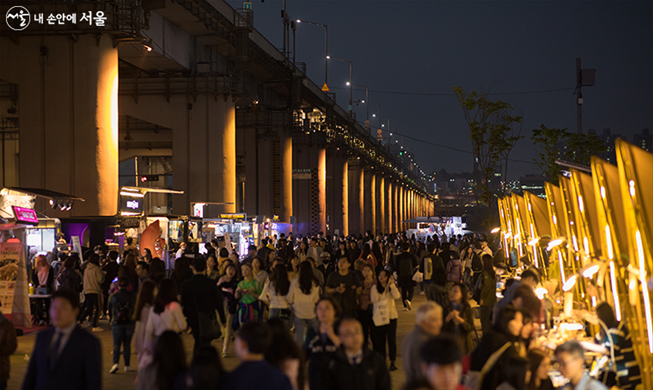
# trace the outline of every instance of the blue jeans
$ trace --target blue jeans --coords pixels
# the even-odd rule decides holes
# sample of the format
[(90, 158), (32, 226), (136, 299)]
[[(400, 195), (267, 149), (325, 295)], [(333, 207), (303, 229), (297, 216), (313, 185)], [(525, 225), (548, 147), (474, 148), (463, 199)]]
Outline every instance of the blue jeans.
[(295, 326), (295, 337), (297, 344), (301, 347), (303, 347), (305, 341), (306, 333), (307, 329), (311, 327), (315, 323), (316, 319), (315, 317), (310, 319), (302, 319), (295, 316), (293, 321)]
[(118, 364), (119, 362), (121, 345), (123, 345), (123, 353), (125, 367), (130, 365), (131, 346), (131, 342), (134, 332), (134, 327), (133, 323), (128, 325), (112, 325), (113, 343), (113, 363)]

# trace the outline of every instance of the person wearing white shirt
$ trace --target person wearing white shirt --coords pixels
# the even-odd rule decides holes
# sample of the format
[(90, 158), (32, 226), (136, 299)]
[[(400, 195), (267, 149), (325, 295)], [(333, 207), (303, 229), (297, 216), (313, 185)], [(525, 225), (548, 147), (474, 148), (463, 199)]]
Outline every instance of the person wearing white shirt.
[(308, 262), (301, 262), (299, 268), (299, 277), (292, 280), (287, 298), (288, 303), (292, 304), (294, 316), (295, 336), (297, 342), (300, 346), (304, 345), (306, 330), (314, 325), (316, 318), (315, 307), (319, 299), (320, 291), (319, 283), (313, 272), (312, 265)]
[(258, 299), (269, 305), (270, 313), (269, 318), (279, 318), (283, 320), (286, 325), (288, 332), (290, 329), (290, 321), (291, 313), (287, 298), (290, 288), (290, 284), (286, 267), (282, 264), (277, 264), (273, 270), (271, 278), (266, 280), (262, 291)]
[(183, 312), (182, 307), (177, 300), (178, 295), (178, 289), (175, 282), (170, 279), (164, 279), (161, 283), (152, 308), (147, 320), (145, 331), (144, 344), (142, 348), (144, 354), (149, 356), (143, 356), (139, 362), (139, 369), (150, 364), (151, 360), (155, 339), (168, 329), (178, 333), (187, 329), (187, 322)]
[(385, 301), (388, 322), (384, 324), (377, 324), (379, 317), (379, 313), (373, 313), (373, 319), (376, 325), (372, 327), (372, 341), (374, 351), (379, 353), (385, 360), (386, 354), (386, 340), (388, 345), (391, 364), (390, 371), (398, 370), (395, 364), (397, 353), (396, 339), (398, 314), (394, 300), (402, 298), (389, 271), (384, 269), (380, 271), (377, 280), (377, 285), (371, 288), (371, 301), (374, 306), (373, 311), (381, 310), (379, 303)]

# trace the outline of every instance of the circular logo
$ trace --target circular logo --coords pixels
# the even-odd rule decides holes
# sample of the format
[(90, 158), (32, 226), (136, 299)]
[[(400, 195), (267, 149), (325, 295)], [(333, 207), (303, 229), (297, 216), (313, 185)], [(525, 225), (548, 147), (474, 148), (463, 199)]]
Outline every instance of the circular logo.
[(31, 14), (25, 7), (21, 6), (14, 6), (9, 9), (6, 14), (6, 22), (9, 28), (15, 31), (21, 31), (25, 29), (29, 26), (31, 19)]

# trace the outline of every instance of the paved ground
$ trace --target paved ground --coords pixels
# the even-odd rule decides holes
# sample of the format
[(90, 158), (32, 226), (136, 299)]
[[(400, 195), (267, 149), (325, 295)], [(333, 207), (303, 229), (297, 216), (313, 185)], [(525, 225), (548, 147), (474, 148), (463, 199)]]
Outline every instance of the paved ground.
[[(124, 372), (122, 366), (123, 362), (121, 358), (121, 367), (117, 374), (108, 374), (112, 364), (112, 338), (110, 330), (105, 321), (100, 324), (106, 331), (99, 333), (94, 333), (100, 340), (102, 344), (103, 360), (103, 390), (119, 390), (132, 389), (136, 376), (135, 372)], [(398, 357), (397, 362), (398, 370), (391, 373), (393, 389), (400, 389), (404, 384), (404, 375), (401, 363), (401, 344), (405, 335), (413, 329), (415, 322), (415, 309), (426, 300), (424, 296), (416, 294), (413, 303), (413, 311), (403, 311), (400, 301), (396, 301), (399, 312), (397, 341)], [(8, 384), (8, 390), (20, 389), (27, 367), (28, 361), (32, 351), (36, 337), (36, 332), (18, 338), (18, 349), (11, 358), (11, 372)], [(233, 342), (229, 356), (223, 359), (223, 364), (227, 370), (231, 370), (237, 366), (238, 362), (233, 353)], [(187, 359), (190, 364), (193, 342), (193, 338), (189, 333), (182, 336), (188, 354)], [(214, 342), (215, 348), (221, 349), (221, 339)], [(136, 355), (132, 355), (132, 366), (136, 361)], [(477, 328), (481, 327), (477, 319)]]

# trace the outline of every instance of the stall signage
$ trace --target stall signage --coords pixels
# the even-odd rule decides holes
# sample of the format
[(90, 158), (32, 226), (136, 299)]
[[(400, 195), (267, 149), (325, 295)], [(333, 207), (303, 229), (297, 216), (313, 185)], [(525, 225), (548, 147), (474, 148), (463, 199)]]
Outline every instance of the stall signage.
[(219, 218), (222, 219), (242, 220), (246, 220), (247, 218), (247, 214), (245, 213), (234, 213), (232, 214), (219, 214)]
[(123, 217), (120, 222), (121, 228), (125, 229), (132, 228), (138, 228), (140, 224), (140, 217)]
[(18, 223), (25, 224), (36, 225), (39, 223), (37, 215), (35, 210), (16, 206), (12, 206), (16, 222)]
[(143, 213), (143, 198), (138, 198), (127, 196), (121, 195), (121, 211), (130, 213), (139, 214)]

